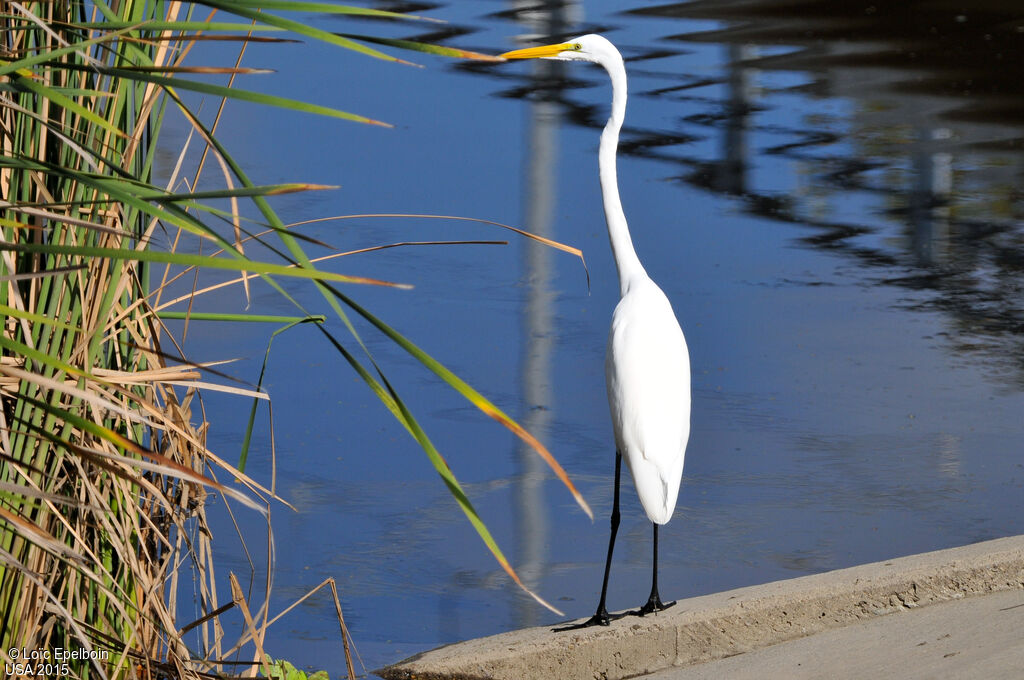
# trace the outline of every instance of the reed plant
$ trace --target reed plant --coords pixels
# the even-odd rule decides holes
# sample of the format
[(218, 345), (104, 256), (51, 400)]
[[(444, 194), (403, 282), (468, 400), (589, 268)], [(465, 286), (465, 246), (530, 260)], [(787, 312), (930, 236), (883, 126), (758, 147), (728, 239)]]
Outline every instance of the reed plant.
[[(368, 351), (351, 318), (388, 337), (481, 410), (533, 445), (586, 509), (585, 504), (547, 449), (497, 407), (352, 298), (358, 285), (394, 285), (382, 280), (348, 276), (306, 256), (300, 232), (287, 226), (266, 201), (268, 195), (324, 188), (307, 184), (255, 185), (215, 136), (219, 116), (205, 121), (191, 108), (183, 92), (250, 101), (367, 124), (383, 124), (353, 113), (236, 88), (234, 75), (258, 71), (240, 66), (192, 66), (188, 56), (202, 40), (235, 40), (241, 45), (298, 38), (319, 40), (378, 59), (401, 62), (371, 44), (475, 59), (483, 55), (406, 41), (334, 33), (288, 18), (284, 10), (367, 15), (407, 22), (417, 17), (327, 3), (240, 0), (158, 1), (51, 0), (0, 4), (0, 353), (0, 661), (61, 664), (45, 675), (76, 677), (193, 677), (225, 672), (224, 657), (249, 641), (256, 645), (252, 658), (270, 672), (260, 641), (267, 621), (266, 603), (252, 610), (232, 577), (232, 593), (219, 593), (206, 510), (211, 492), (264, 513), (275, 494), (244, 474), (248, 435), (233, 465), (209, 450), (200, 403), (203, 390), (224, 389), (258, 401), (267, 399), (260, 387), (228, 386), (216, 368), (188, 360), (167, 324), (167, 319), (310, 322), (417, 441), (484, 542), (513, 580), (520, 582), (447, 464)], [(296, 305), (294, 317), (203, 313), (201, 295), (216, 287), (234, 285), (247, 294), (252, 281), (271, 288)], [(183, 150), (168, 185), (154, 184), (154, 166), (161, 127), (169, 110), (181, 116), (204, 149), (201, 162), (191, 167)], [(281, 283), (287, 278), (300, 279), (319, 290), (324, 309), (306, 310)], [(240, 641), (229, 646), (218, 617), (230, 607), (242, 610), (246, 624)], [(189, 285), (183, 297), (169, 293), (197, 271), (220, 273), (216, 286)], [(198, 600), (199, 620), (181, 621), (178, 602), (185, 592)], [(218, 189), (201, 190), (199, 177), (207, 163), (222, 171)], [(186, 645), (186, 633), (196, 630), (201, 644)], [(256, 217), (245, 218), (239, 202), (249, 203)], [(57, 657), (57, 649), (76, 651), (75, 658)], [(211, 73), (229, 79), (222, 85), (209, 80)], [(244, 491), (216, 479), (240, 482)]]

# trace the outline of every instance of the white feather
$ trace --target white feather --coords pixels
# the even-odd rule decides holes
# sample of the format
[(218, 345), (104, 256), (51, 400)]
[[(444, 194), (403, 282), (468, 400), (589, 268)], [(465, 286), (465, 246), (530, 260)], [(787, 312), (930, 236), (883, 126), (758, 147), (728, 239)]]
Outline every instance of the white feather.
[(660, 524), (668, 522), (675, 508), (690, 428), (690, 376), (687, 346), (668, 299), (652, 280), (645, 278), (632, 285), (616, 307), (609, 332), (605, 367), (608, 397), (616, 445), (628, 464), (643, 508), (651, 521)]

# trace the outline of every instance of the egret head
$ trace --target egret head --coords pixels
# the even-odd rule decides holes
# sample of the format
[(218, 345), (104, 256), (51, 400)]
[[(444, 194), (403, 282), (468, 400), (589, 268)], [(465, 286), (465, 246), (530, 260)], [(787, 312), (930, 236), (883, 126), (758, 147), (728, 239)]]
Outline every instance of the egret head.
[(612, 43), (602, 36), (594, 34), (587, 34), (562, 43), (516, 50), (505, 53), (499, 56), (506, 59), (518, 59), (541, 58), (572, 61), (586, 61), (604, 65), (616, 60), (621, 61), (621, 56)]

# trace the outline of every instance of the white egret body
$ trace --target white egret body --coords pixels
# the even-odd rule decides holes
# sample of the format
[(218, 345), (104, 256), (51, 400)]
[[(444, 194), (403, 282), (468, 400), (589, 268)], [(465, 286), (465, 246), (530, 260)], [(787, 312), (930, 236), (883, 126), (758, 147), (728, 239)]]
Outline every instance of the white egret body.
[(616, 162), (618, 140), (625, 113), (627, 92), (624, 62), (618, 50), (604, 37), (590, 34), (559, 44), (518, 50), (501, 55), (506, 59), (535, 58), (588, 61), (601, 65), (612, 79), (612, 104), (610, 117), (601, 135), (599, 151), (599, 172), (608, 233), (620, 281), (620, 300), (614, 311), (608, 340), (605, 371), (608, 397), (617, 449), (612, 527), (601, 598), (596, 615), (582, 625), (605, 624), (611, 619), (605, 608), (609, 569), (619, 520), (619, 472), (621, 457), (625, 456), (644, 510), (654, 525), (654, 562), (651, 598), (637, 613), (644, 614), (665, 608), (657, 593), (657, 528), (670, 520), (677, 500), (689, 431), (690, 409), (690, 376), (688, 352), (684, 336), (666, 295), (648, 276), (634, 249), (618, 193)]
[(689, 432), (690, 388), (688, 354), (684, 338), (667, 298), (657, 285), (646, 276), (630, 284), (615, 310), (609, 335), (605, 368), (608, 396), (617, 449), (624, 454), (642, 505), (649, 519), (656, 524), (666, 524), (673, 514), (680, 484)]

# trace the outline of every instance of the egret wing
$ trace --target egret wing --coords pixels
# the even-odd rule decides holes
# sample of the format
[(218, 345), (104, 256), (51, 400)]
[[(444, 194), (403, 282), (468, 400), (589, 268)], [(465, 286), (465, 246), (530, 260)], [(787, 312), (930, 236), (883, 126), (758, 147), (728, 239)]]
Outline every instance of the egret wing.
[(645, 510), (653, 522), (666, 523), (675, 507), (689, 432), (690, 414), (690, 382), (689, 359), (685, 339), (667, 298), (653, 282), (628, 291), (616, 308), (609, 336), (606, 371), (609, 402), (617, 446), (626, 459)]

